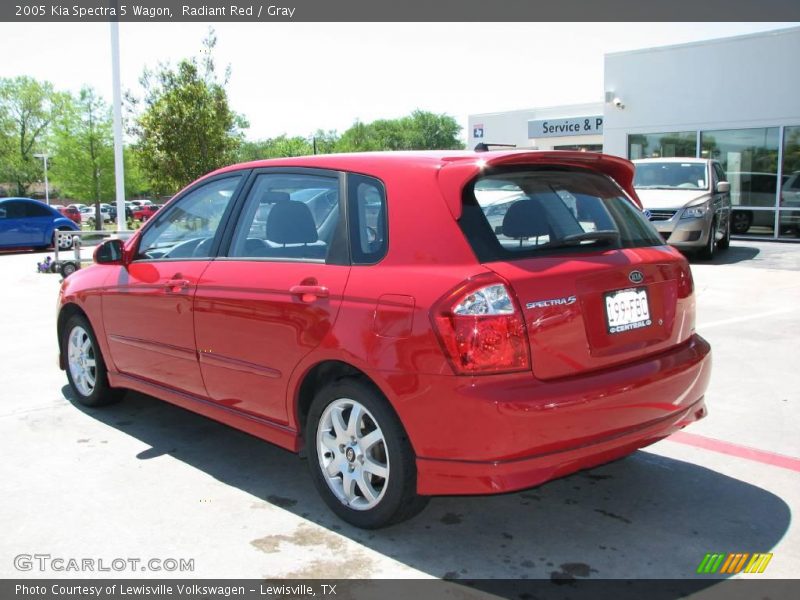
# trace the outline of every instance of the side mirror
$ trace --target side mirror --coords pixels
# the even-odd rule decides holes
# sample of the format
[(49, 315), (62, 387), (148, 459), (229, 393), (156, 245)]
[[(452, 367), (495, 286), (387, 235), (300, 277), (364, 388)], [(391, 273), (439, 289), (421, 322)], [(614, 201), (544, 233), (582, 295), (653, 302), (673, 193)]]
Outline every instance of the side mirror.
[(118, 239), (110, 239), (105, 241), (96, 248), (93, 258), (95, 263), (100, 264), (123, 264), (123, 254), (124, 245), (122, 240)]
[(726, 193), (730, 192), (730, 183), (726, 181), (721, 181), (717, 183), (716, 188), (716, 192), (721, 193)]

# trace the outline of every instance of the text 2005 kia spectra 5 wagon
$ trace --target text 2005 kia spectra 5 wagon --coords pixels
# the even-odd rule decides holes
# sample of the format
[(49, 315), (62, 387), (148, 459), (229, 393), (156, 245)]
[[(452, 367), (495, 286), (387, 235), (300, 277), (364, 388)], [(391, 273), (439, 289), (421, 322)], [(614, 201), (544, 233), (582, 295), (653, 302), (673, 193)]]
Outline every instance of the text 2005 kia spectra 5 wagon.
[(667, 246), (639, 210), (632, 184), (633, 164), (620, 158), (582, 152), (440, 152), (332, 155), (261, 161), (221, 169), (188, 186), (126, 243), (111, 239), (96, 249), (94, 265), (67, 278), (61, 287), (58, 332), (62, 362), (76, 398), (90, 407), (112, 402), (126, 389), (146, 393), (220, 421), (296, 452), (305, 450), (314, 483), (330, 508), (347, 522), (371, 529), (414, 516), (432, 495), (501, 493), (531, 487), (569, 473), (616, 459), (667, 436), (705, 415), (704, 395), (710, 376), (710, 347), (695, 331), (695, 302), (690, 268), (679, 252)]

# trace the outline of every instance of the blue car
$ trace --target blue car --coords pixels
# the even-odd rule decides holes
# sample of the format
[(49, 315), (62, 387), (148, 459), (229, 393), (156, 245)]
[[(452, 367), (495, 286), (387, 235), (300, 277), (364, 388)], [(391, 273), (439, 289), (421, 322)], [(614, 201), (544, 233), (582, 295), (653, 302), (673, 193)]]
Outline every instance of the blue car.
[[(62, 216), (59, 212), (42, 202), (28, 198), (8, 198), (0, 200), (0, 248), (18, 248), (22, 247), (47, 248), (53, 244), (53, 231), (58, 230), (79, 231), (79, 227), (71, 220)], [(60, 236), (59, 249), (66, 249), (72, 246), (71, 237)]]

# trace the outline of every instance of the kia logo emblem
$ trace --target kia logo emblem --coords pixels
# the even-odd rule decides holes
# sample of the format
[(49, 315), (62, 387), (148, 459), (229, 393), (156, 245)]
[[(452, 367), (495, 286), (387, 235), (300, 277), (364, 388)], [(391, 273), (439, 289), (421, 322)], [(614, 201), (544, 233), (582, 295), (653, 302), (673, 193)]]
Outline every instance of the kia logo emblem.
[(629, 273), (629, 279), (632, 283), (637, 284), (643, 282), (644, 278), (644, 277), (643, 273), (637, 270), (635, 270)]

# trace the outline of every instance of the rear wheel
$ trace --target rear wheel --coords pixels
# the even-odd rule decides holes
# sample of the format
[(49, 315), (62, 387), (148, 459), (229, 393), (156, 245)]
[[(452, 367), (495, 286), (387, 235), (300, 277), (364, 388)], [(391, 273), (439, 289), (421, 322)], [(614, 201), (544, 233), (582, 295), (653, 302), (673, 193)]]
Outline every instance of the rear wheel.
[(704, 260), (709, 260), (713, 259), (717, 245), (716, 241), (717, 221), (715, 217), (712, 221), (708, 234), (708, 240), (705, 246), (699, 253), (700, 258)]
[(747, 211), (736, 210), (732, 212), (731, 218), (732, 220), (732, 224), (731, 228), (733, 233), (738, 235), (745, 234), (749, 229), (752, 223), (752, 214)]
[(111, 388), (108, 383), (106, 367), (95, 336), (91, 326), (86, 318), (82, 315), (73, 315), (67, 322), (62, 332), (62, 348), (67, 358), (67, 376), (70, 386), (78, 401), (85, 406), (96, 407), (110, 404), (119, 400), (124, 393), (123, 390)]
[(410, 518), (422, 510), (429, 499), (416, 495), (416, 467), (414, 454), (402, 425), (383, 397), (371, 386), (359, 379), (346, 379), (332, 383), (318, 392), (310, 408), (306, 430), (306, 447), (312, 478), (317, 489), (333, 512), (352, 525), (368, 529), (384, 527)]

